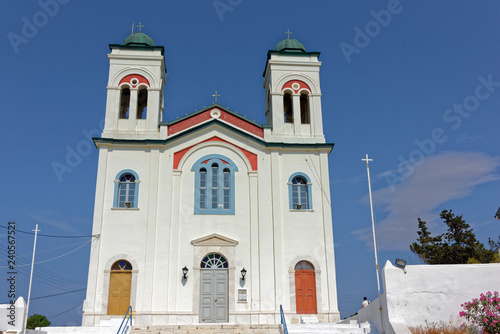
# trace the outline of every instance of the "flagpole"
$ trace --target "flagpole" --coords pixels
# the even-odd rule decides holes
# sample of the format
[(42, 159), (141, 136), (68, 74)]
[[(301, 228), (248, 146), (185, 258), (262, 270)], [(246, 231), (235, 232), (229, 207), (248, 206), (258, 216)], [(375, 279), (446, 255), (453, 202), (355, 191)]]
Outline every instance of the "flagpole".
[(382, 332), (381, 334), (385, 333), (383, 320), (382, 307), (382, 303), (380, 289), (380, 281), (379, 277), (380, 269), (378, 261), (377, 245), (374, 221), (373, 205), (372, 196), (371, 183), (369, 167), (369, 162), (374, 160), (368, 158), (368, 154), (366, 154), (366, 158), (361, 160), (366, 162), (368, 180), (369, 194), (371, 214), (372, 231), (373, 237), (374, 250), (375, 258), (376, 269), (377, 285), (378, 292), (379, 308), (381, 320), (381, 326)]
[(32, 283), (34, 264), (36, 247), (37, 239), (37, 233), (41, 230), (38, 230), (38, 224), (36, 224), (36, 226), (35, 230), (33, 230), (35, 233), (33, 251), (31, 269), (29, 286), (27, 304), (26, 308), (25, 317), (26, 318), (23, 325), (24, 330), (23, 333), (26, 333), (27, 322), (29, 315), (28, 311), (29, 313), (30, 300)]

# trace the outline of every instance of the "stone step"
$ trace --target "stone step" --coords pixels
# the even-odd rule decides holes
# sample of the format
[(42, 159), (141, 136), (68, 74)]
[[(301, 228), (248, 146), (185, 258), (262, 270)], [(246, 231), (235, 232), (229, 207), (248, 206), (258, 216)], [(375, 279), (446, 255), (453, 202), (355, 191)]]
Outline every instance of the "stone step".
[(254, 325), (232, 324), (213, 325), (203, 324), (199, 324), (197, 325), (183, 325), (149, 326), (146, 328), (139, 326), (134, 326), (130, 332), (132, 334), (190, 334), (194, 333), (213, 334), (217, 333), (226, 334), (280, 334), (280, 325)]
[(102, 327), (115, 327), (118, 329), (122, 323), (124, 318), (123, 316), (120, 316), (116, 317), (111, 317), (108, 319), (101, 319), (99, 325), (97, 326)]
[(319, 322), (319, 320), (317, 316), (305, 316), (301, 317), (301, 323), (304, 324), (318, 324)]
[(116, 334), (118, 330), (119, 326), (107, 327), (78, 327), (74, 326), (60, 327), (54, 327), (50, 326), (48, 327), (44, 327), (38, 330), (38, 329), (33, 333), (40, 334), (56, 334), (63, 333), (67, 334), (71, 333), (76, 334), (86, 334), (84, 333), (93, 334)]
[(363, 323), (360, 325), (356, 323), (342, 324), (337, 323), (333, 324), (327, 324), (321, 323), (319, 324), (293, 324), (287, 325), (288, 332), (291, 334), (308, 334), (313, 333), (336, 334), (365, 334), (369, 333), (373, 334), (377, 334), (376, 330), (368, 323)]

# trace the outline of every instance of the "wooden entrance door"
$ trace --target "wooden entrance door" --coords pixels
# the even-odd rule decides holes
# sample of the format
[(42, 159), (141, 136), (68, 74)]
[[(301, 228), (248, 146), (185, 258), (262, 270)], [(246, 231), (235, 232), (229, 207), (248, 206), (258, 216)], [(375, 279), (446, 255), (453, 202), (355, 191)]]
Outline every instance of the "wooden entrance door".
[(110, 276), (110, 280), (108, 304), (108, 315), (125, 315), (130, 305), (131, 286), (132, 274), (132, 268), (129, 262), (123, 260), (114, 262)]
[(296, 306), (296, 314), (317, 314), (316, 302), (316, 298), (315, 277), (314, 268), (311, 263), (305, 261), (301, 261), (296, 265), (295, 270), (295, 284)]
[(208, 254), (202, 261), (200, 274), (201, 278), (200, 287), (200, 322), (207, 323), (213, 323), (228, 322), (229, 318), (228, 275), (228, 261), (220, 254)]

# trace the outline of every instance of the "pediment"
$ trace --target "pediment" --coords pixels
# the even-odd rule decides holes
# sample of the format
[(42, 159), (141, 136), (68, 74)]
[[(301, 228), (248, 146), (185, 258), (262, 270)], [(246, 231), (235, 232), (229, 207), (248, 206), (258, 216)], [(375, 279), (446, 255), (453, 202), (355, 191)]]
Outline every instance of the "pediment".
[(213, 233), (213, 234), (190, 241), (193, 246), (220, 246), (233, 247), (237, 245), (238, 241), (232, 239), (215, 233)]

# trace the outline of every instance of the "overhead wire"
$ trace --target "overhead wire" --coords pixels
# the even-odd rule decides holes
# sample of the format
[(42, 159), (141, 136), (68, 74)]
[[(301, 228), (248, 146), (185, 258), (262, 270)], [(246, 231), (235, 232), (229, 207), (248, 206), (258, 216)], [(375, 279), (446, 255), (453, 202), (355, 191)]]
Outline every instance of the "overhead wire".
[(49, 317), (50, 320), (51, 318), (51, 320), (55, 318), (72, 310), (81, 305), (82, 305), (83, 302), (80, 302), (80, 303), (71, 308), (64, 311), (56, 315)]
[[(41, 263), (51, 261), (61, 257), (69, 254), (81, 248), (90, 242), (95, 240), (90, 240), (83, 243), (78, 243), (62, 247), (56, 248), (54, 249), (68, 248), (66, 247), (82, 244), (81, 246), (71, 251), (64, 254), (51, 259), (46, 260), (37, 262), (35, 268), (36, 277), (36, 281), (55, 288), (61, 290), (61, 286), (63, 288), (70, 289), (81, 288), (85, 286), (84, 283), (75, 281), (62, 276), (52, 272), (44, 268), (39, 264)], [(16, 257), (16, 261), (21, 264), (16, 266), (17, 271), (24, 276), (29, 276), (29, 270), (27, 267), (31, 265), (31, 262), (25, 259), (20, 258)], [(7, 249), (5, 245), (3, 248)]]
[[(82, 238), (95, 237), (99, 235), (91, 235), (75, 236), (71, 236), (53, 235), (37, 233), (37, 236), (47, 237), (58, 238)], [(20, 233), (33, 235), (36, 233), (32, 232), (29, 232), (16, 229), (15, 231)], [(0, 225), (0, 228), (8, 229), (8, 227)]]
[[(58, 274), (52, 272), (39, 265), (34, 267), (34, 281), (41, 283), (59, 290), (66, 288), (67, 289), (71, 289), (80, 288), (86, 285), (80, 282), (73, 281), (62, 276)], [(21, 266), (16, 266), (15, 268), (16, 272), (26, 277), (30, 277), (30, 269), (25, 265)], [(20, 260), (19, 263), (27, 263), (28, 266), (32, 264), (26, 260)]]
[[(94, 240), (89, 240), (84, 244), (77, 248), (59, 256), (57, 256), (53, 258), (37, 262), (35, 264), (45, 263), (51, 261), (55, 260), (70, 254), (74, 252), (83, 247), (89, 243), (93, 241)], [(30, 265), (32, 264), (24, 264), (22, 265), (16, 267), (21, 267)], [(0, 269), (2, 268), (6, 268), (9, 266), (1, 266)]]
[[(39, 251), (37, 251), (36, 255), (43, 253), (45, 253), (56, 250), (70, 247), (75, 245), (79, 245), (88, 242), (86, 241), (82, 241), (84, 242), (80, 242), (72, 244), (59, 247), (47, 250)], [(32, 256), (32, 253), (28, 253), (21, 255), (17, 255), (15, 256), (17, 259), (29, 256)], [(5, 258), (0, 258), (0, 260), (6, 260), (9, 258), (7, 257), (3, 257)]]
[(86, 288), (81, 288), (83, 289), (79, 289), (65, 292), (54, 294), (43, 296), (32, 298), (31, 297), (32, 302), (34, 300), (46, 298), (62, 295), (76, 292), (86, 290)]

